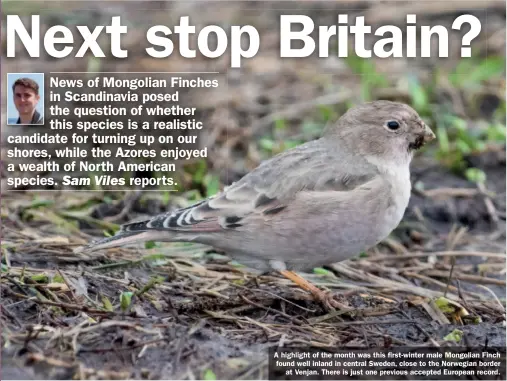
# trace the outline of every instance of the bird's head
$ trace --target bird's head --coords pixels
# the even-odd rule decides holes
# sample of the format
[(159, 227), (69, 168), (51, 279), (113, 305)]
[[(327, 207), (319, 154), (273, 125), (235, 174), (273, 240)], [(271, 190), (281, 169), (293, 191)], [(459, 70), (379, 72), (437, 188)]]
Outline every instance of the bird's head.
[(386, 160), (411, 160), (413, 152), (435, 138), (434, 133), (422, 120), (416, 111), (406, 104), (388, 101), (375, 101), (356, 106), (350, 109), (332, 126), (323, 134), (333, 139), (338, 139), (353, 151), (364, 156), (379, 157)]

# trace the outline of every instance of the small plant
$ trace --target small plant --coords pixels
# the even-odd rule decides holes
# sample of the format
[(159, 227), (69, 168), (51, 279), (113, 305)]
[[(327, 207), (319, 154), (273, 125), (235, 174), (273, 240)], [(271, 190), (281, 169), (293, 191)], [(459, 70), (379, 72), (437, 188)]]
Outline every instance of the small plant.
[(414, 76), (408, 76), (408, 89), (411, 99), (412, 106), (422, 117), (431, 115), (430, 94), (431, 93), (430, 89), (423, 87), (418, 78)]
[(475, 168), (468, 168), (465, 172), (465, 174), (466, 178), (470, 181), (478, 184), (482, 184), (485, 183), (486, 179), (486, 175), (482, 170)]
[(369, 101), (373, 100), (372, 97), (375, 88), (387, 87), (388, 83), (387, 78), (383, 75), (377, 72), (376, 68), (372, 60), (364, 59), (352, 54), (345, 60), (348, 65), (356, 74), (361, 76), (361, 97), (363, 101)]
[(122, 310), (122, 311), (126, 311), (130, 306), (132, 301), (133, 292), (127, 291), (126, 292), (122, 292), (120, 295), (120, 306)]
[(505, 127), (497, 123), (490, 124), (478, 123), (468, 123), (464, 120), (454, 115), (446, 114), (437, 118), (438, 122), (438, 126), (436, 132), (438, 147), (436, 154), (438, 160), (451, 169), (458, 173), (463, 173), (468, 178), (472, 177), (478, 179), (477, 169), (471, 168), (467, 169), (465, 161), (465, 157), (471, 154), (483, 152), (487, 149), (488, 145), (494, 143), (504, 144), (505, 140)]
[(217, 378), (214, 372), (210, 369), (206, 369), (204, 372), (203, 376), (203, 380), (216, 380)]
[(459, 89), (469, 89), (478, 88), (484, 82), (496, 78), (503, 78), (506, 64), (504, 57), (488, 57), (478, 62), (472, 59), (462, 60), (459, 62), (454, 71), (449, 74), (448, 79), (453, 86)]

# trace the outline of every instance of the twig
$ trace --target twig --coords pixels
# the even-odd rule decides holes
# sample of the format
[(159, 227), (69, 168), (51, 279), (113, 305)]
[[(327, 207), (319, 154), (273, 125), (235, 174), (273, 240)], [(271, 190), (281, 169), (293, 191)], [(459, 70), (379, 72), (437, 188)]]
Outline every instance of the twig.
[(372, 308), (360, 308), (356, 309), (352, 308), (340, 310), (332, 311), (325, 315), (309, 319), (308, 320), (311, 324), (315, 324), (320, 323), (326, 320), (343, 315), (360, 316), (364, 317), (373, 316), (384, 316), (389, 314), (393, 312), (395, 308), (387, 308), (383, 309), (376, 307)]
[(504, 312), (505, 314), (506, 309), (504, 305), (501, 302), (494, 292), (489, 288), (485, 286), (481, 285), (478, 285), (478, 287), (482, 288), (491, 294), (495, 300)]
[(254, 302), (250, 300), (243, 295), (239, 295), (245, 302), (250, 304), (256, 307), (267, 311), (271, 311), (279, 315), (284, 317), (295, 324), (300, 324), (296, 319), (285, 313), (281, 311), (271, 308), (262, 305)]
[[(344, 274), (354, 279), (368, 280), (370, 283), (369, 287), (387, 288), (401, 292), (409, 292), (421, 296), (429, 297), (429, 298), (442, 295), (441, 293), (436, 291), (413, 285), (398, 282), (378, 277), (370, 273), (363, 274), (362, 272), (355, 271), (342, 263), (336, 263), (329, 266), (331, 268), (336, 271)], [(455, 300), (459, 300), (458, 295), (451, 294), (447, 298)]]
[(152, 330), (142, 327), (139, 323), (135, 323), (126, 321), (114, 320), (110, 320), (95, 324), (85, 328), (77, 327), (72, 328), (71, 330), (66, 332), (61, 335), (67, 337), (73, 336), (77, 331), (80, 334), (90, 332), (104, 328), (115, 327), (122, 327), (135, 329), (135, 330), (149, 334), (156, 335), (160, 334), (159, 330)]
[[(463, 281), (467, 281), (476, 283), (489, 284), (504, 286), (506, 285), (506, 280), (485, 277), (477, 275), (461, 274), (455, 274), (453, 278), (459, 279)], [(433, 270), (429, 270), (424, 273), (430, 276), (445, 277), (449, 274), (445, 271)]]
[(286, 334), (282, 334), (278, 343), (278, 347), (280, 347), (280, 348), (284, 346), (284, 343), (286, 339)]
[(343, 322), (333, 323), (334, 326), (339, 326), (360, 325), (375, 325), (396, 324), (417, 324), (417, 322), (411, 319), (392, 319), (390, 320), (379, 320), (361, 321)]
[(438, 188), (434, 189), (429, 189), (420, 192), (426, 197), (432, 198), (449, 197), (473, 197), (482, 193), (486, 194), (490, 194), (492, 192), (482, 191), (477, 189), (471, 188)]
[(74, 305), (62, 302), (57, 302), (45, 301), (38, 299), (34, 297), (28, 297), (24, 295), (16, 293), (8, 289), (5, 289), (13, 296), (23, 299), (31, 301), (38, 304), (49, 305), (59, 307), (65, 309), (77, 311), (81, 311), (89, 313), (110, 316), (114, 316), (118, 314), (112, 312), (93, 309), (86, 306), (82, 306)]
[(490, 196), (487, 193), (487, 191), (484, 185), (485, 184), (478, 182), (477, 186), (481, 192), (482, 193), (484, 194), (484, 202), (491, 219), (496, 226), (499, 222), (499, 218), (496, 210)]
[(444, 293), (444, 297), (446, 297), (450, 284), (451, 281), (455, 263), (456, 262), (455, 258), (457, 257), (451, 257), (451, 266), (448, 277), (446, 287)]
[(486, 252), (478, 252), (456, 251), (442, 251), (444, 252), (439, 252), (421, 253), (413, 254), (395, 255), (397, 256), (389, 255), (384, 255), (372, 257), (367, 260), (375, 262), (387, 260), (397, 260), (395, 261), (403, 260), (407, 260), (417, 258), (423, 258), (431, 256), (461, 256), (482, 257), (497, 258), (505, 260), (506, 255), (505, 254)]
[(460, 227), (456, 232), (456, 224), (453, 224), (451, 232), (448, 235), (446, 241), (446, 249), (447, 251), (451, 251), (455, 249), (458, 244), (462, 239), (468, 230), (468, 228), (466, 227)]
[(414, 323), (414, 324), (419, 331), (424, 334), (427, 339), (431, 341), (434, 345), (438, 347), (440, 346), (431, 336), (417, 321), (413, 320), (406, 311), (400, 309), (399, 312), (403, 315), (408, 319), (412, 319), (412, 320)]
[(284, 301), (285, 302), (294, 306), (308, 312), (315, 312), (315, 310), (309, 309), (299, 305), (296, 303), (292, 302), (289, 300), (271, 292), (266, 290), (258, 289), (249, 289), (243, 286), (236, 284), (231, 284), (234, 286), (242, 289), (247, 290), (254, 292), (259, 292), (267, 294), (273, 297)]
[(5, 277), (10, 282), (16, 286), (27, 298), (29, 298), (28, 293), (24, 290), (23, 286), (28, 287), (28, 286), (21, 283), (9, 275), (4, 275), (2, 274), (1, 278)]
[(141, 347), (147, 346), (153, 344), (159, 343), (160, 342), (167, 341), (167, 338), (163, 338), (155, 339), (131, 345), (127, 347), (119, 347), (121, 348), (115, 347), (102, 348), (90, 349), (81, 349), (77, 352), (80, 353), (101, 353), (117, 351), (127, 351)]
[(451, 323), (438, 307), (435, 303), (433, 299), (428, 303), (423, 303), (422, 306), (428, 314), (433, 320), (438, 322), (443, 325), (447, 325)]
[(60, 270), (61, 269), (57, 269), (57, 271), (60, 275), (64, 281), (68, 288), (73, 300), (76, 301), (76, 297), (71, 287), (66, 278)]
[(0, 308), (2, 312), (2, 314), (4, 314), (12, 320), (19, 326), (17, 327), (22, 327), (23, 325), (16, 316), (9, 311), (6, 307), (6, 306), (0, 304)]
[[(429, 284), (433, 284), (437, 286), (438, 286), (444, 290), (447, 288), (447, 285), (435, 279), (434, 279), (422, 274), (411, 272), (405, 272), (404, 275), (420, 279), (424, 281)], [(454, 291), (458, 291), (458, 290), (455, 286), (449, 285), (448, 287), (449, 289)], [(449, 274), (445, 273), (445, 277)]]
[(408, 252), (408, 251), (402, 244), (391, 238), (387, 238), (382, 241), (382, 243), (385, 245), (389, 247), (398, 254), (404, 254)]
[(38, 353), (32, 353), (28, 355), (28, 361), (39, 362), (45, 362), (49, 365), (57, 367), (72, 368), (77, 366), (79, 364), (75, 363), (69, 363), (58, 359), (52, 358), (47, 357), (42, 354)]

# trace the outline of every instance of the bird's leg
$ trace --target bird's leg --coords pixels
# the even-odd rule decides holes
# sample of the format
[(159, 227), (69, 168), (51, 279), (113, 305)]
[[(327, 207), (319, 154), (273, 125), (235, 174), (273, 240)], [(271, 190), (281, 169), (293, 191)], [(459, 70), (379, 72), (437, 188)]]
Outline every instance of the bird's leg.
[(318, 302), (322, 303), (326, 309), (332, 310), (337, 309), (344, 310), (350, 308), (334, 300), (332, 293), (328, 292), (325, 292), (321, 290), (304, 278), (292, 271), (283, 270), (279, 272), (284, 276), (292, 281), (300, 287), (305, 290), (310, 292)]

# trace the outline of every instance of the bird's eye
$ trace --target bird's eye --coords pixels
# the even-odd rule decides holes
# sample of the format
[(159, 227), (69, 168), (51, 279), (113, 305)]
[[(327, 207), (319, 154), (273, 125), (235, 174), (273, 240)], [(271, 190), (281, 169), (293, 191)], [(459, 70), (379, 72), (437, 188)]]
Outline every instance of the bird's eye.
[(400, 126), (398, 122), (396, 121), (388, 121), (387, 123), (387, 127), (391, 130), (397, 130)]

